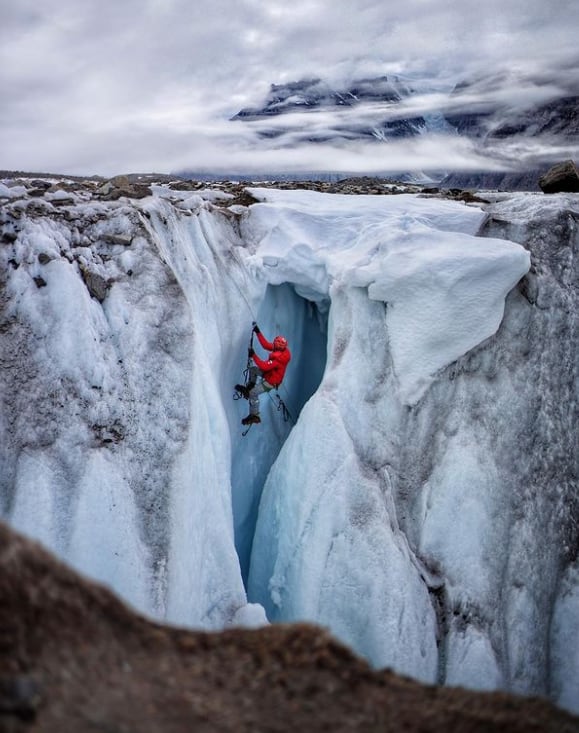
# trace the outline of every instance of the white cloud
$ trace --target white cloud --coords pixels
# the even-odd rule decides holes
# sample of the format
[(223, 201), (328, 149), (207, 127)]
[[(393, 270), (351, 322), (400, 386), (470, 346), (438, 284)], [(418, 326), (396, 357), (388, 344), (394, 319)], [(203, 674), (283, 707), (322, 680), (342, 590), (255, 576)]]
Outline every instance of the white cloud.
[[(495, 74), (500, 81), (493, 90), (476, 86), (453, 103), (516, 102), (523, 105), (544, 99), (577, 79), (576, 29), (579, 25), (579, 5), (573, 0), (509, 0), (487, 0), (484, 4), (470, 0), (408, 0), (404, 3), (385, 3), (381, 0), (292, 0), (214, 0), (62, 0), (52, 7), (32, 0), (4, 0), (0, 33), (0, 168), (114, 173), (129, 170), (171, 170), (187, 167), (216, 167), (225, 162), (241, 166), (256, 160), (279, 168), (291, 164), (291, 154), (259, 143), (251, 128), (226, 121), (242, 107), (261, 103), (271, 85), (317, 75), (332, 82), (387, 73), (429, 73), (439, 91), (465, 75)], [(375, 169), (376, 147), (336, 148), (306, 146), (292, 158), (309, 169), (316, 165)], [(439, 158), (471, 164), (478, 159), (472, 151), (456, 149), (455, 141), (449, 140), (446, 154), (435, 155), (415, 143), (407, 144), (408, 160), (438, 165)], [(443, 98), (432, 94), (417, 96), (407, 108), (417, 113), (433, 109)], [(291, 122), (312, 125), (318, 132), (340, 121), (333, 114)], [(398, 164), (400, 145), (383, 153)], [(366, 118), (384, 110), (358, 109)]]

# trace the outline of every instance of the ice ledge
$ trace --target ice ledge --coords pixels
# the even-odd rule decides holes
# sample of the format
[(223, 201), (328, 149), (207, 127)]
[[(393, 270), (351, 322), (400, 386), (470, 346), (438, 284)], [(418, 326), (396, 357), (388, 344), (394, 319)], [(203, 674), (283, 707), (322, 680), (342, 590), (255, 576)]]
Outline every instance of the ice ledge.
[(268, 189), (251, 189), (252, 195), (261, 202), (251, 207), (245, 223), (245, 236), (254, 248), (253, 262), (261, 269), (266, 280), (272, 284), (293, 283), (300, 295), (314, 301), (327, 299), (336, 285), (367, 288), (369, 298), (386, 302), (389, 343), (401, 401), (411, 406), (420, 399), (439, 371), (495, 333), (503, 317), (505, 297), (530, 268), (530, 255), (523, 247), (510, 241), (475, 237), (485, 217), (483, 210), (452, 201), (422, 198), (414, 195), (356, 197), (305, 191), (283, 191)]

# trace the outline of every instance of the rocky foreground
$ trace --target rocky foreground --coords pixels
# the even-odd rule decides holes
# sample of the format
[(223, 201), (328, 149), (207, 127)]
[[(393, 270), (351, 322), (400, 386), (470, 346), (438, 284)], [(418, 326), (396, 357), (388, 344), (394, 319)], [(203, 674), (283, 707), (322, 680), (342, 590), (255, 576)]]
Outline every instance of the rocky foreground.
[(207, 181), (182, 179), (163, 174), (141, 174), (119, 175), (109, 179), (96, 177), (61, 176), (48, 173), (26, 173), (10, 171), (0, 171), (0, 180), (7, 184), (4, 189), (0, 188), (0, 200), (22, 198), (37, 199), (40, 206), (47, 204), (58, 207), (78, 203), (78, 199), (98, 201), (116, 201), (120, 199), (140, 199), (152, 194), (152, 186), (160, 185), (172, 190), (197, 192), (207, 190), (217, 191), (230, 196), (225, 205), (249, 205), (254, 202), (245, 189), (254, 186), (299, 190), (313, 190), (325, 193), (335, 193), (357, 195), (392, 195), (404, 193), (424, 194), (467, 201), (479, 200), (470, 191), (457, 188), (429, 186), (393, 181), (371, 177), (353, 177), (334, 182), (315, 180), (293, 181), (247, 181)]
[(78, 576), (37, 545), (0, 526), (0, 731), (143, 733), (170, 733), (197, 731), (422, 731), (505, 731), (569, 733), (579, 730), (579, 720), (542, 700), (448, 688), (427, 687), (385, 671), (375, 672), (322, 630), (309, 625), (273, 626), (257, 630), (232, 630), (214, 634), (198, 633), (157, 625), (132, 612), (109, 591)]
[[(234, 198), (228, 205), (236, 204), (247, 205), (254, 203), (245, 190), (247, 186), (269, 187), (283, 189), (315, 190), (320, 192), (359, 195), (390, 195), (404, 193), (415, 193), (472, 202), (485, 202), (474, 191), (485, 189), (502, 191), (515, 190), (541, 190), (545, 193), (570, 192), (579, 192), (579, 171), (573, 160), (567, 160), (553, 166), (545, 172), (532, 171), (525, 174), (507, 173), (496, 173), (484, 175), (479, 173), (457, 173), (449, 175), (437, 186), (428, 186), (369, 176), (350, 177), (331, 182), (322, 180), (285, 181), (265, 180), (197, 180), (157, 173), (118, 175), (109, 179), (98, 176), (66, 176), (47, 173), (36, 173), (0, 170), (0, 182), (5, 181), (10, 188), (18, 188), (26, 197), (48, 199), (55, 205), (75, 203), (74, 196), (64, 197), (63, 192), (72, 194), (81, 192), (92, 199), (108, 201), (124, 198), (140, 199), (152, 194), (151, 186), (156, 184), (165, 186), (176, 191), (196, 191), (209, 189), (226, 193)], [(0, 190), (0, 199), (14, 197), (5, 191)]]

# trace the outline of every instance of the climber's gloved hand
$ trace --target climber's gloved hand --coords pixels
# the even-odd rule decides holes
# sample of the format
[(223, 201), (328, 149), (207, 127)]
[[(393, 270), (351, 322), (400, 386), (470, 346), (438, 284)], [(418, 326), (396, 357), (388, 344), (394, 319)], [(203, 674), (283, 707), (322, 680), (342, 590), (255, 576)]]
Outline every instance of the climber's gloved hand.
[(253, 321), (253, 332), (257, 334), (259, 334), (260, 333), (260, 329), (255, 321), (254, 323)]
[(253, 348), (250, 347), (248, 350), (248, 355), (250, 358), (254, 356), (255, 352)]

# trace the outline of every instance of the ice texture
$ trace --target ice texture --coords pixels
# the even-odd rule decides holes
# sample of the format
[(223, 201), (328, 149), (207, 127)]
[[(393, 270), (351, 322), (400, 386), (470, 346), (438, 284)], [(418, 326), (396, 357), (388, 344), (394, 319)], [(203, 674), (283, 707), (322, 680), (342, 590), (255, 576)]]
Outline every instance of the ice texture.
[(506, 294), (529, 269), (529, 253), (514, 243), (475, 236), (486, 215), (478, 208), (457, 206), (455, 202), (421, 198), (408, 194), (390, 197), (385, 207), (384, 196), (325, 195), (317, 192), (276, 191), (253, 189), (252, 194), (266, 202), (251, 208), (247, 236), (249, 241), (257, 239), (260, 247), (255, 257), (261, 259), (272, 283), (293, 282), (302, 296), (314, 300), (327, 297), (331, 289), (340, 285), (365, 288), (370, 299), (382, 301), (388, 305), (386, 327), (392, 361), (402, 402), (412, 405), (418, 401), (438, 371), (496, 332), (501, 321)]
[[(544, 695), (577, 712), (579, 660), (574, 642), (579, 628), (577, 410), (577, 197), (505, 194), (484, 208), (430, 196), (348, 196), (252, 188), (258, 203), (246, 209), (213, 192), (178, 192), (159, 185), (142, 201), (59, 200), (40, 204), (13, 185), (3, 207), (1, 318), (0, 506), (3, 517), (83, 572), (106, 583), (145, 614), (174, 623), (207, 629), (301, 620), (318, 622), (371, 661), (426, 681)], [(294, 356), (280, 392), (261, 397), (262, 424), (242, 438), (240, 422), (248, 403), (233, 400), (233, 385), (243, 377), (253, 319), (269, 338), (280, 332), (287, 337)], [(280, 396), (291, 413), (286, 423), (278, 406)]]

